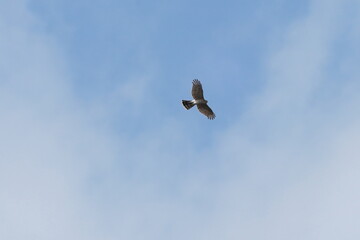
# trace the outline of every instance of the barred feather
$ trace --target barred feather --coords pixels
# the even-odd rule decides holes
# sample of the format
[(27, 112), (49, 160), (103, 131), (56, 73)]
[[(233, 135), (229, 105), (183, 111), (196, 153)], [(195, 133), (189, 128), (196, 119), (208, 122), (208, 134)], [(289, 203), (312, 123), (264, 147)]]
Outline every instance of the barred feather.
[(182, 100), (182, 103), (184, 107), (188, 110), (192, 108), (195, 104), (191, 101), (187, 100)]

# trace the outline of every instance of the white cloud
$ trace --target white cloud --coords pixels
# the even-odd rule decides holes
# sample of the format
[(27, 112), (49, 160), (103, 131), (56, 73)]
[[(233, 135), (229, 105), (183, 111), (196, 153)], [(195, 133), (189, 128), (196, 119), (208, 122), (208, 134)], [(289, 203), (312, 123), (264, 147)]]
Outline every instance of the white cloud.
[[(80, 108), (71, 87), (71, 74), (67, 72), (66, 61), (55, 39), (41, 31), (41, 23), (26, 8), (26, 2), (16, 1), (1, 4), (0, 25), (0, 37), (1, 70), (0, 108), (2, 112), (0, 123), (0, 224), (0, 235), (5, 239), (235, 239), (243, 238), (260, 239), (358, 239), (359, 195), (356, 190), (360, 180), (357, 174), (359, 167), (358, 161), (360, 153), (357, 147), (360, 130), (358, 107), (360, 99), (357, 95), (359, 71), (354, 67), (355, 51), (341, 56), (346, 65), (331, 70), (333, 77), (327, 71), (338, 39), (344, 28), (353, 24), (346, 16), (352, 1), (316, 1), (311, 6), (308, 16), (291, 25), (268, 64), (268, 81), (263, 91), (254, 102), (250, 111), (243, 114), (237, 125), (232, 126), (213, 143), (214, 149), (197, 149), (186, 132), (187, 126), (174, 120), (146, 132), (138, 139), (123, 138), (103, 130), (90, 113)], [(138, 82), (126, 84), (114, 98), (125, 99), (135, 105), (142, 105), (147, 79), (141, 77)], [(358, 28), (350, 28), (346, 33), (346, 43), (358, 44), (350, 38), (359, 35)], [(336, 79), (339, 74), (344, 77), (344, 82)]]
[[(352, 44), (350, 36), (357, 35), (359, 30), (351, 28), (344, 37), (344, 28), (356, 24), (347, 14), (360, 11), (348, 7), (356, 1), (313, 1), (308, 16), (292, 25), (274, 55), (269, 61), (269, 78), (263, 94), (259, 96), (251, 111), (245, 114), (242, 121), (220, 140), (223, 145), (221, 155), (227, 157), (228, 166), (223, 170), (233, 176), (221, 194), (225, 201), (220, 201), (219, 214), (221, 224), (210, 233), (226, 239), (249, 238), (256, 239), (357, 239), (360, 233), (356, 226), (360, 220), (358, 212), (360, 208), (359, 195), (355, 189), (360, 182), (360, 178), (354, 172), (358, 172), (360, 166), (357, 162), (360, 157), (360, 153), (356, 145), (359, 141), (359, 112), (356, 107), (360, 100), (355, 91), (349, 91), (349, 88), (359, 89), (359, 84), (354, 82), (360, 76), (360, 72), (351, 68), (341, 68), (341, 74), (337, 67), (328, 68), (334, 61), (333, 57), (339, 57), (347, 63), (353, 64), (358, 47), (353, 46), (355, 51), (338, 56), (333, 54), (340, 48), (337, 44), (340, 39), (343, 43)], [(234, 178), (236, 171), (240, 171), (239, 176)], [(345, 78), (335, 79), (340, 76)]]
[(89, 231), (92, 221), (88, 219), (84, 190), (86, 186), (86, 179), (96, 159), (104, 157), (104, 163), (111, 158), (112, 152), (105, 139), (101, 139), (102, 134), (93, 128), (88, 117), (79, 107), (71, 93), (71, 86), (62, 54), (54, 39), (43, 33), (36, 18), (27, 10), (25, 1), (10, 1), (1, 3), (0, 31), (1, 71), (0, 106), (2, 113), (0, 121), (0, 149), (0, 203), (1, 221), (0, 234), (3, 239), (90, 239), (91, 235)]

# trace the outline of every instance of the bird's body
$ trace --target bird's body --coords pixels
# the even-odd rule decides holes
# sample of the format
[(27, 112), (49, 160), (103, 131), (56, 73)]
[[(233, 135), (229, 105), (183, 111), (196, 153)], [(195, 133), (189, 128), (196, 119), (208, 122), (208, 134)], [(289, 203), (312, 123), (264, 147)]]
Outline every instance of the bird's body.
[(212, 119), (211, 120), (215, 118), (215, 114), (214, 113), (208, 105), (207, 106), (208, 101), (204, 99), (202, 86), (200, 81), (196, 79), (194, 79), (193, 82), (192, 92), (193, 100), (182, 100), (182, 103), (184, 107), (188, 110), (192, 108), (193, 106), (197, 105), (199, 111), (210, 119)]

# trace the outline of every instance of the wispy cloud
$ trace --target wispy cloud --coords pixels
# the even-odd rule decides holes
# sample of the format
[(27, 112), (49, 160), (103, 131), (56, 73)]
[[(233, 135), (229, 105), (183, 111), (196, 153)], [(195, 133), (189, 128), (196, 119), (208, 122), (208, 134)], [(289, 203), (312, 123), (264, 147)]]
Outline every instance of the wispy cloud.
[(139, 110), (148, 106), (149, 74), (134, 74), (134, 80), (119, 83), (120, 88), (109, 97), (111, 104), (98, 103), (104, 111), (93, 111), (79, 102), (72, 84), (72, 74), (67, 65), (67, 60), (57, 39), (42, 30), (42, 22), (27, 9), (25, 1), (1, 3), (0, 26), (1, 78), (0, 87), (0, 107), (2, 111), (0, 122), (0, 213), (0, 235), (7, 239), (235, 239), (243, 238), (260, 239), (337, 239), (341, 238), (356, 239), (360, 234), (358, 229), (360, 196), (356, 190), (360, 180), (358, 176), (360, 152), (356, 144), (360, 139), (358, 83), (359, 71), (357, 67), (359, 47), (354, 39), (360, 35), (355, 23), (359, 23), (359, 5), (354, 1), (331, 1), (313, 0), (310, 5), (308, 14), (292, 23), (285, 32), (276, 31), (272, 37), (280, 42), (270, 46), (271, 55), (265, 62), (266, 83), (237, 121), (220, 132), (208, 133), (205, 147), (192, 138), (198, 133), (207, 132), (198, 123), (186, 124), (173, 118), (162, 121), (160, 125), (151, 120), (141, 133), (131, 136), (112, 129), (110, 125), (97, 121), (106, 118), (119, 100), (119, 112), (125, 112), (127, 121), (139, 121), (137, 113), (130, 117), (126, 107), (131, 106)]
[(72, 93), (69, 77), (64, 59), (55, 40), (38, 29), (37, 19), (26, 9), (26, 2), (17, 1), (1, 3), (0, 31), (2, 36), (0, 41), (1, 57), (0, 107), (2, 111), (1, 124), (1, 148), (0, 153), (1, 177), (1, 197), (0, 204), (1, 220), (0, 236), (7, 239), (49, 239), (90, 238), (89, 228), (90, 222), (86, 216), (86, 202), (83, 198), (83, 193), (86, 186), (85, 182), (94, 159), (102, 157), (110, 159), (111, 151), (95, 128), (90, 127), (91, 123), (84, 112), (79, 108)]
[[(353, 46), (355, 51), (338, 55), (333, 53), (344, 47), (337, 44), (340, 40), (345, 44), (352, 42), (350, 36), (359, 31), (350, 27), (353, 23), (353, 17), (349, 17), (354, 10), (354, 1), (312, 1), (309, 13), (306, 17), (292, 24), (269, 61), (268, 80), (263, 94), (259, 96), (252, 109), (242, 120), (237, 127), (230, 128), (229, 133), (220, 141), (223, 145), (221, 154), (227, 157), (228, 165), (225, 171), (234, 176), (236, 172), (234, 166), (242, 170), (241, 175), (230, 180), (222, 195), (227, 199), (235, 199), (218, 210), (227, 224), (221, 225), (213, 232), (224, 233), (229, 240), (234, 236), (257, 239), (269, 238), (284, 239), (292, 238), (299, 239), (336, 239), (344, 236), (354, 240), (360, 233), (352, 223), (358, 222), (359, 194), (353, 191), (359, 183), (360, 179), (353, 174), (354, 169), (359, 169), (359, 164), (354, 160), (359, 158), (359, 152), (353, 143), (358, 142), (359, 112), (353, 108), (359, 101), (354, 92), (343, 91), (350, 86), (359, 89), (359, 84), (354, 84), (353, 79), (359, 78), (359, 71), (344, 72), (340, 73), (338, 67), (328, 68), (338, 57), (347, 62), (353, 62), (358, 47)], [(343, 35), (345, 27), (347, 34)]]

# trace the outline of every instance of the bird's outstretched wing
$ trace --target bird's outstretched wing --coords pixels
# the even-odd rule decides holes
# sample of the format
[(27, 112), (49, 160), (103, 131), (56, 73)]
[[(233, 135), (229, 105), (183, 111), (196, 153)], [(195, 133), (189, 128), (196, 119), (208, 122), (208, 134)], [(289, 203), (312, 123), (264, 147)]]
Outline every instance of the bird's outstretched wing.
[(200, 81), (196, 79), (194, 79), (192, 83), (193, 83), (192, 91), (192, 95), (195, 100), (200, 100), (204, 99), (202, 86)]
[(206, 104), (198, 104), (197, 106), (199, 111), (206, 116), (207, 116), (208, 119), (213, 120), (216, 116), (210, 107)]

